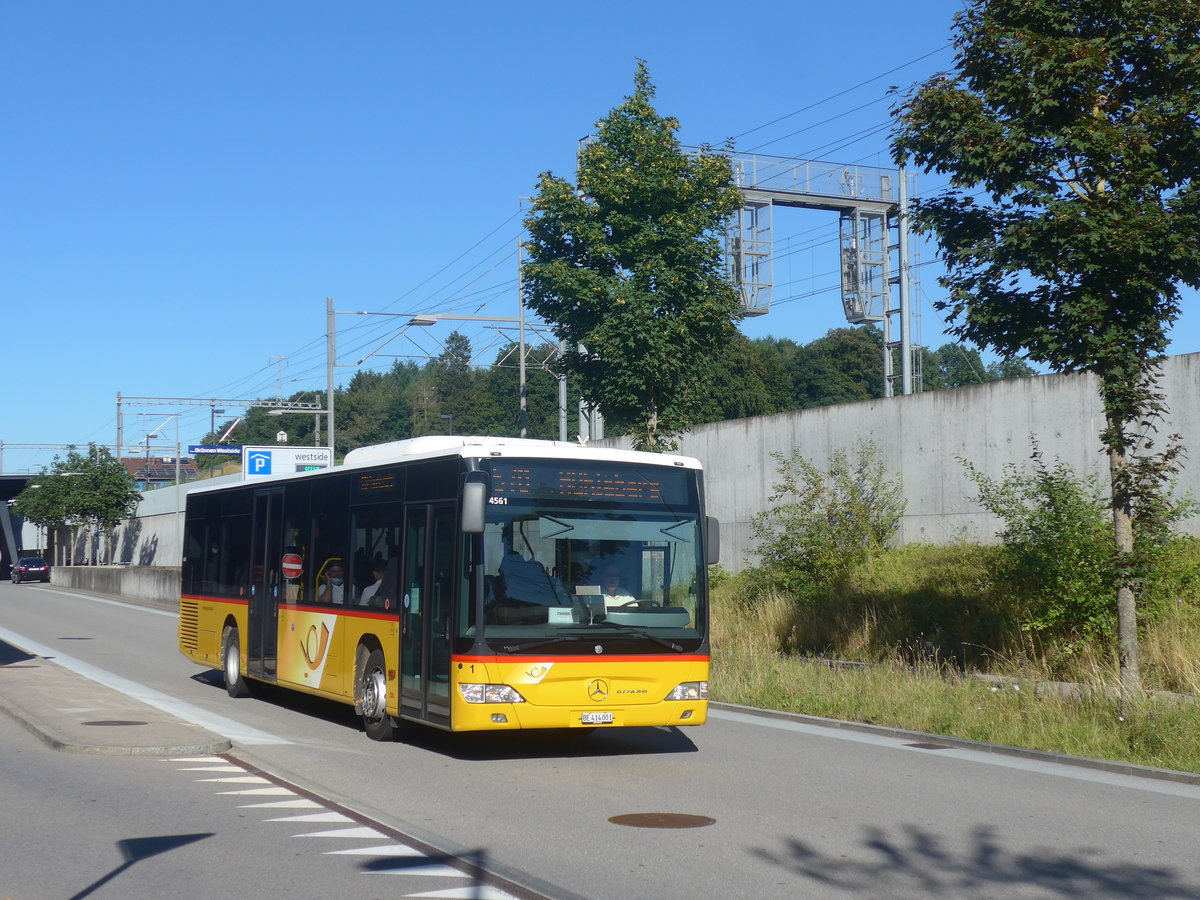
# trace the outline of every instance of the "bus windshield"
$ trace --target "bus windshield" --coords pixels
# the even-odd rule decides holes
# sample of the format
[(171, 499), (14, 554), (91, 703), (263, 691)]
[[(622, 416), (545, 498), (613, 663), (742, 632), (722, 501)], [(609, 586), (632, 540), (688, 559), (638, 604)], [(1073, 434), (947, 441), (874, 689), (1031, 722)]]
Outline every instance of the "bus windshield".
[(694, 471), (626, 468), (610, 465), (603, 471), (523, 466), (493, 463), (491, 491), (483, 540), (484, 591), (482, 637), (495, 652), (514, 653), (551, 645), (557, 653), (610, 651), (655, 653), (695, 651), (702, 642), (706, 616), (701, 585), (703, 553)]

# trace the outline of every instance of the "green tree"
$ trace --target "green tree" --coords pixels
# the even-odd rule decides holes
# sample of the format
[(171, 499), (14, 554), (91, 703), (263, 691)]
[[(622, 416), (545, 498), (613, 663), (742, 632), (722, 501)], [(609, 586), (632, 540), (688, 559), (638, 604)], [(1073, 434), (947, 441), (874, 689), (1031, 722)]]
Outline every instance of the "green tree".
[[(516, 436), (519, 432), (519, 409), (520, 389), (518, 343), (512, 342), (499, 349), (491, 366), (480, 373), (481, 387), (477, 401), (480, 410), (486, 411), (487, 416), (478, 433), (500, 436)], [(539, 343), (526, 347), (526, 425), (528, 438), (559, 439), (559, 381), (553, 369), (558, 357), (557, 347), (550, 343)], [(576, 434), (578, 417), (578, 399), (576, 391), (570, 391), (567, 403), (568, 436)]]
[(780, 358), (758, 342), (737, 333), (715, 362), (700, 414), (700, 421), (711, 422), (771, 414), (791, 409), (793, 405), (788, 385), (788, 374)]
[(985, 364), (978, 350), (959, 343), (946, 343), (933, 352), (923, 348), (922, 366), (923, 389), (928, 391), (952, 388), (1020, 377), (1027, 377), (1037, 374), (1035, 369), (1023, 361), (1012, 357)]
[(882, 396), (882, 360), (883, 338), (880, 328), (870, 326), (832, 329), (826, 335), (800, 347), (792, 363), (792, 385), (798, 408), (806, 408), (878, 398)]
[(1003, 380), (1016, 378), (1031, 377), (1038, 374), (1034, 368), (1022, 360), (1014, 357), (1010, 357), (987, 364), (987, 374), (991, 380)]
[(390, 374), (368, 371), (358, 371), (351, 379), (343, 391), (339, 391), (336, 401), (336, 415), (337, 439), (348, 450), (360, 447), (406, 438), (411, 428), (410, 411), (404, 399), (398, 380)]
[[(124, 465), (105, 448), (90, 444), (86, 455), (73, 447), (68, 448), (65, 458), (56, 455), (50, 468), (43, 471), (36, 481), (29, 483), (16, 498), (13, 506), (15, 513), (42, 527), (51, 528), (61, 525), (83, 528), (89, 536), (94, 530), (102, 535), (112, 531), (122, 520), (132, 515), (141, 497)], [(89, 545), (94, 556), (94, 546), (89, 539)]]
[(960, 343), (947, 343), (933, 351), (928, 351), (923, 360), (922, 378), (924, 390), (940, 390), (984, 383), (990, 380), (987, 369), (978, 350), (966, 346)]
[(1096, 374), (1106, 422), (1100, 437), (1108, 457), (1118, 576), (1116, 594), (1122, 685), (1128, 692), (1140, 688), (1135, 591), (1134, 527), (1138, 517), (1161, 507), (1156, 498), (1177, 463), (1178, 445), (1157, 450), (1145, 439), (1164, 410), (1158, 379), (1169, 328), (1179, 314), (1179, 284), (1200, 285), (1200, 4), (1161, 0), (970, 0), (955, 20), (956, 70), (933, 77), (901, 101), (893, 149), (896, 160), (949, 176), (949, 189), (916, 205), (916, 224), (935, 235), (949, 272), (942, 282), (950, 297), (941, 303), (957, 336), (1006, 356), (1023, 355), (1056, 371)]
[(645, 64), (638, 61), (634, 93), (597, 124), (598, 138), (580, 150), (577, 187), (547, 172), (542, 175), (527, 224), (529, 260), (521, 267), (526, 302), (569, 346), (563, 365), (584, 398), (601, 409), (610, 429), (630, 434), (636, 447), (653, 450), (673, 448), (672, 436), (699, 420), (704, 383), (718, 354), (732, 340), (739, 311), (737, 296), (724, 275), (718, 233), (740, 201), (727, 157), (704, 150), (695, 158), (683, 153), (675, 135), (679, 122), (659, 114), (651, 104), (654, 92)]

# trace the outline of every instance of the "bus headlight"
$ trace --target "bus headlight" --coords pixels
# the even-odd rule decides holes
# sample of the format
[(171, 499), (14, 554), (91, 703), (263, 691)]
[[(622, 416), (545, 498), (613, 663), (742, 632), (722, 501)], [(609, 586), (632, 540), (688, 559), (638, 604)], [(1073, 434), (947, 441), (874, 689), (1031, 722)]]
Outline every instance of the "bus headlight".
[(465, 702), (474, 704), (485, 703), (521, 703), (525, 702), (524, 698), (510, 686), (501, 684), (485, 684), (459, 683), (459, 690)]
[(686, 701), (707, 699), (708, 685), (707, 681), (693, 682), (682, 683), (677, 686), (667, 695), (666, 700), (677, 700)]

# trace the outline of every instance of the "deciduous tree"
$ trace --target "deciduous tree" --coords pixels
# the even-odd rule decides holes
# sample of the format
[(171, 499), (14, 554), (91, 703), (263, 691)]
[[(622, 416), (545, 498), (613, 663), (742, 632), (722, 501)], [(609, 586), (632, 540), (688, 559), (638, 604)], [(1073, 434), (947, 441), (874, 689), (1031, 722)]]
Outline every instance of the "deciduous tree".
[(1140, 686), (1134, 588), (1137, 576), (1133, 529), (1139, 513), (1157, 508), (1156, 498), (1175, 463), (1178, 447), (1154, 448), (1145, 440), (1165, 408), (1157, 382), (1169, 328), (1179, 315), (1179, 284), (1200, 284), (1200, 4), (1170, 0), (970, 0), (955, 21), (956, 68), (929, 79), (900, 103), (894, 158), (949, 176), (949, 189), (917, 204), (917, 225), (935, 234), (947, 267), (948, 299), (940, 303), (957, 335), (1007, 357), (1021, 355), (1061, 372), (1090, 372), (1097, 375), (1106, 423), (1100, 437), (1108, 458), (1118, 569), (1117, 608), (1122, 685), (1130, 691)]
[(96, 531), (102, 534), (109, 532), (132, 513), (141, 497), (124, 465), (105, 448), (91, 444), (85, 454), (70, 446), (65, 457), (55, 456), (52, 465), (24, 488), (14, 501), (14, 512), (42, 527), (51, 528), (64, 525), (84, 528), (87, 534)]
[(671, 437), (697, 421), (703, 383), (715, 358), (732, 338), (739, 309), (736, 294), (724, 275), (718, 235), (726, 218), (740, 203), (727, 157), (704, 150), (696, 157), (683, 152), (677, 139), (678, 121), (659, 114), (650, 103), (655, 93), (645, 64), (638, 62), (634, 93), (597, 124), (597, 137), (579, 152), (577, 186), (548, 172), (543, 174), (527, 221), (529, 258), (522, 268), (526, 302), (569, 346), (563, 365), (581, 394), (602, 411), (609, 427), (632, 435), (635, 446), (656, 451), (674, 447)]

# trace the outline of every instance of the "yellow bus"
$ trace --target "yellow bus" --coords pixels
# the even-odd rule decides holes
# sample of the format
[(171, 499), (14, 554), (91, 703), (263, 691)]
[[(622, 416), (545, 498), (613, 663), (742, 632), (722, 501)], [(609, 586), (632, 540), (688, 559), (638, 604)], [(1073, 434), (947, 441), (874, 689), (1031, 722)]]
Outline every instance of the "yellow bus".
[(192, 490), (186, 506), (179, 645), (189, 659), (222, 671), (228, 694), (242, 697), (263, 681), (354, 705), (371, 739), (391, 739), (400, 721), (423, 723), (450, 731), (700, 725), (706, 721), (709, 657), (707, 569), (717, 556), (717, 523), (704, 513), (702, 469), (694, 458), (521, 439), (439, 436), (420, 438), (351, 450), (342, 466)]

